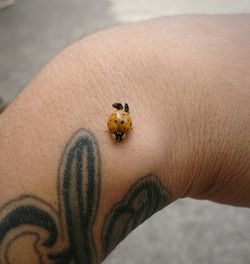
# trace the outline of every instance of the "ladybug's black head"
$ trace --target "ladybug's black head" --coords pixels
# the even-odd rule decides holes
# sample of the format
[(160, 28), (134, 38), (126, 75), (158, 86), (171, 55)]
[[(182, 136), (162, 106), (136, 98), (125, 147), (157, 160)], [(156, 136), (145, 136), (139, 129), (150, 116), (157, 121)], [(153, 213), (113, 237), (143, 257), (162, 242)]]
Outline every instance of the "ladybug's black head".
[(124, 133), (120, 132), (116, 132), (114, 133), (115, 135), (115, 140), (118, 142), (122, 141)]

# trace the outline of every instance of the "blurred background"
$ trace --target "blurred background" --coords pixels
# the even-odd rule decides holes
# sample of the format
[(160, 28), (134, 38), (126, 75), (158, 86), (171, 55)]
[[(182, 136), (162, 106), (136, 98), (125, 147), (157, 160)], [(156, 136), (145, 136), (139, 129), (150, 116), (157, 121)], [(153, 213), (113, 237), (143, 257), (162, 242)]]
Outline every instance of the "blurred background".
[[(211, 14), (250, 13), (250, 0), (136, 0), (17, 0), (14, 5), (1, 9), (15, 1), (12, 0), (0, 0), (0, 98), (0, 107), (10, 102), (40, 68), (65, 47), (77, 40), (89, 34), (100, 30), (127, 22), (144, 20), (149, 18), (167, 15), (198, 13)], [(185, 199), (174, 203), (146, 222), (135, 231), (105, 260), (104, 264), (152, 264), (178, 264), (250, 264), (250, 209), (238, 208), (220, 205), (204, 201)]]

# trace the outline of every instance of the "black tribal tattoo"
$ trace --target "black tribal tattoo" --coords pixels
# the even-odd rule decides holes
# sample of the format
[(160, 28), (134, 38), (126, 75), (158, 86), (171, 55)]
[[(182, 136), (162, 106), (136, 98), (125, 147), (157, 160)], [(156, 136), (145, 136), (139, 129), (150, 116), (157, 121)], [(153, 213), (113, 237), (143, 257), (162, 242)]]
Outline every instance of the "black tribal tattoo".
[(151, 174), (141, 179), (136, 183), (132, 187), (121, 201), (114, 205), (107, 216), (103, 230), (102, 238), (103, 256), (107, 256), (116, 246), (119, 242), (125, 238), (128, 234), (140, 224), (144, 222), (148, 218), (156, 212), (166, 206), (169, 201), (166, 191), (158, 179), (153, 175)]
[[(93, 235), (93, 230), (99, 206), (101, 182), (100, 171), (101, 162), (98, 144), (93, 134), (87, 130), (81, 129), (75, 133), (66, 146), (59, 165), (58, 174), (58, 197), (59, 209), (56, 209), (45, 201), (32, 195), (24, 195), (17, 198), (4, 205), (0, 210), (0, 264), (9, 264), (16, 263), (11, 260), (14, 245), (21, 242), (23, 238), (33, 237), (33, 246), (36, 257), (36, 263), (43, 264), (93, 264), (98, 263), (100, 258), (105, 258), (110, 251), (130, 232), (154, 213), (170, 202), (166, 190), (161, 184), (157, 177), (151, 174), (142, 178), (130, 188), (124, 198), (112, 207), (106, 218), (102, 231), (102, 245), (103, 255), (98, 258), (97, 254), (96, 245)], [(25, 263), (33, 264), (28, 258)]]
[(54, 208), (44, 201), (36, 197), (29, 195), (20, 197), (12, 201), (3, 207), (0, 212), (0, 264), (9, 264), (8, 251), (14, 241), (22, 236), (29, 234), (37, 238), (34, 246), (40, 263), (53, 264), (65, 264), (72, 263), (77, 264), (96, 263), (96, 258), (95, 245), (92, 230), (94, 224), (99, 201), (100, 175), (100, 158), (98, 146), (93, 135), (88, 131), (81, 129), (72, 137), (69, 143), (66, 147), (59, 166), (58, 187), (58, 196), (60, 207), (58, 212)]

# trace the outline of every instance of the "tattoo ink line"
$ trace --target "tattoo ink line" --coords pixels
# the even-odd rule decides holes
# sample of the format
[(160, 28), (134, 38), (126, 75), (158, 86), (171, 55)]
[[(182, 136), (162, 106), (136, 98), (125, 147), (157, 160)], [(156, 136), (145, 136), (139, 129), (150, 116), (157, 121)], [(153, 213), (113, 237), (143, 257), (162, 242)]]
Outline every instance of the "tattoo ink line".
[(157, 211), (161, 209), (169, 203), (170, 201), (166, 190), (156, 176), (152, 174), (149, 174), (141, 179), (133, 185), (127, 193), (120, 202), (116, 203), (111, 209), (109, 213), (106, 218), (103, 230), (102, 237), (103, 258), (105, 258), (116, 246), (122, 240), (134, 229)]
[(58, 184), (58, 196), (60, 207), (58, 213), (54, 208), (44, 201), (32, 195), (25, 195), (13, 200), (0, 209), (0, 264), (9, 264), (9, 259), (8, 252), (13, 242), (22, 236), (27, 235), (37, 236), (34, 248), (38, 255), (40, 263), (59, 264), (91, 264), (96, 262), (96, 252), (92, 229), (94, 224), (99, 203), (100, 173), (100, 157), (98, 145), (93, 134), (86, 130), (80, 128), (70, 140), (64, 151), (59, 167)]
[[(101, 181), (100, 180), (100, 158), (99, 147), (93, 134), (85, 129), (79, 129), (69, 141), (62, 155), (58, 170), (57, 188), (58, 194), (59, 211), (45, 201), (35, 196), (29, 195), (24, 195), (10, 201), (0, 209), (0, 264), (10, 264), (10, 249), (15, 241), (25, 236), (31, 236), (35, 237), (35, 241), (33, 245), (34, 251), (37, 255), (39, 264), (95, 264), (98, 260), (95, 243), (93, 235), (93, 230), (99, 205)], [(115, 204), (110, 210), (105, 220), (102, 231), (102, 240), (103, 258), (106, 257), (125, 236), (154, 213), (169, 203), (170, 201), (166, 190), (155, 175), (150, 174), (141, 179), (132, 186), (122, 200)]]

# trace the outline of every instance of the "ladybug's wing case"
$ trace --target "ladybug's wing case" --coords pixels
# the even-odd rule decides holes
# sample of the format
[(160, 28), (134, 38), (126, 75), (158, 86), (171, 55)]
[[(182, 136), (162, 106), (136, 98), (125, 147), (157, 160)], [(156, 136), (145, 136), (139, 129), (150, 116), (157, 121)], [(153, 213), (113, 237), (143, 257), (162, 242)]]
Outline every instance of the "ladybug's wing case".
[(126, 132), (128, 132), (132, 127), (132, 118), (128, 115), (127, 114), (125, 124)]
[(110, 116), (108, 120), (108, 128), (110, 133), (120, 132), (122, 133), (126, 133), (131, 129), (132, 125), (132, 120), (130, 116), (123, 110), (115, 110)]
[(110, 133), (113, 133), (118, 131), (118, 120), (117, 111), (114, 111), (110, 116), (108, 120), (108, 128)]
[(119, 132), (125, 133), (129, 133), (128, 132), (131, 128), (132, 124), (132, 120), (130, 116), (124, 111), (123, 110), (120, 114), (120, 116), (118, 126)]

